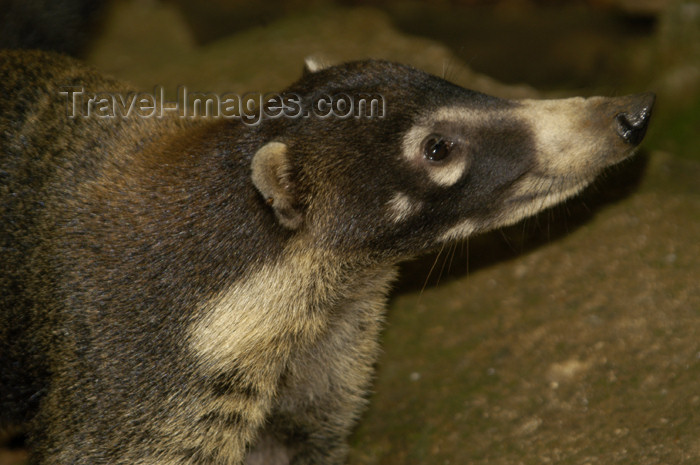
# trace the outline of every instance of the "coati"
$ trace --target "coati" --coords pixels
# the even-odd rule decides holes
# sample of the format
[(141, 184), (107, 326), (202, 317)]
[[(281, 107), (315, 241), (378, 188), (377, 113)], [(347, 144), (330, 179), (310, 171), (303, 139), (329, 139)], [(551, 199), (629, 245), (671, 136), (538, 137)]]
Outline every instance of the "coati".
[[(65, 86), (125, 95), (133, 89), (59, 55), (36, 52), (4, 52), (0, 57), (0, 413), (2, 424), (25, 424), (33, 464), (117, 464), (140, 465), (211, 464), (340, 464), (345, 460), (347, 436), (364, 405), (377, 352), (385, 301), (398, 262), (476, 233), (512, 223), (578, 193), (604, 168), (628, 157), (645, 135), (654, 101), (653, 94), (608, 98), (510, 101), (470, 91), (410, 67), (382, 61), (361, 61), (323, 68), (312, 66), (280, 96), (298, 96), (299, 117), (267, 117), (254, 124), (223, 118), (67, 116)], [(386, 107), (376, 118), (320, 116), (310, 110), (327, 95), (382, 95)]]

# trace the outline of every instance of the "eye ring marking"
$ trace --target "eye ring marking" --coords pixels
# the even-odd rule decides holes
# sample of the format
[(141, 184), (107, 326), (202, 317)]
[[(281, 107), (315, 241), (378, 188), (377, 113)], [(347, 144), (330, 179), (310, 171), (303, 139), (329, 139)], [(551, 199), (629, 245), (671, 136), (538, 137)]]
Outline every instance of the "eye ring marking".
[(450, 154), (454, 145), (454, 142), (444, 138), (445, 137), (435, 134), (427, 136), (423, 143), (423, 154), (425, 158), (433, 162), (440, 162), (446, 159)]

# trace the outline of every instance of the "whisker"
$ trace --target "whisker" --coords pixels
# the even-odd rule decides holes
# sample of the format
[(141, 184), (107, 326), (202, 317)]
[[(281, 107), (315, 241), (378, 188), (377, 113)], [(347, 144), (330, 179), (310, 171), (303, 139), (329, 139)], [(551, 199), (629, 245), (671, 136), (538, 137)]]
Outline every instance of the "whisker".
[(431, 267), (427, 275), (422, 288), (421, 289), (420, 294), (424, 294), (423, 293), (426, 288), (433, 271), (434, 270), (443, 251), (445, 246), (444, 242), (437, 254), (432, 266)]
[(439, 285), (441, 279), (447, 265), (448, 271), (448, 275), (449, 273), (449, 267), (448, 262), (451, 263), (451, 255), (453, 255), (454, 251), (454, 246), (455, 245), (451, 244), (450, 245), (443, 261), (441, 269), (437, 279), (436, 285)]
[(463, 243), (463, 248), (464, 246), (463, 252), (466, 256), (466, 273), (468, 277), (470, 273), (470, 263), (469, 258), (470, 260), (469, 236), (468, 236)]
[(447, 270), (448, 275), (451, 272), (452, 266), (453, 261), (457, 251), (458, 244), (454, 243), (451, 247), (451, 252)]

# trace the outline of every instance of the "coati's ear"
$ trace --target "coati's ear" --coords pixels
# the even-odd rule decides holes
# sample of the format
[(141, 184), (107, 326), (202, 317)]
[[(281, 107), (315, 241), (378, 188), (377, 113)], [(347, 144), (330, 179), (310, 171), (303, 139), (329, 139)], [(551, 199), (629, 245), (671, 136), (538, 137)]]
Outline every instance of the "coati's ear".
[(254, 185), (273, 209), (280, 223), (288, 229), (296, 229), (302, 224), (303, 218), (301, 213), (297, 207), (293, 184), (290, 178), (290, 166), (287, 154), (287, 146), (279, 142), (269, 142), (258, 150), (252, 160), (252, 180)]
[(328, 67), (331, 65), (321, 58), (317, 56), (307, 56), (304, 61), (304, 69), (303, 74), (305, 75), (313, 73)]

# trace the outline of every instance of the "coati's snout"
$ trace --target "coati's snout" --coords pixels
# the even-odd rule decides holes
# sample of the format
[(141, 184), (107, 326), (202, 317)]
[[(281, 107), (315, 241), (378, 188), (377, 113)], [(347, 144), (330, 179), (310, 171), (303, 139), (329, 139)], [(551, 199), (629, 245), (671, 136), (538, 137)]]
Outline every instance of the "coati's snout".
[[(531, 166), (506, 191), (499, 210), (485, 222), (489, 228), (511, 224), (575, 195), (585, 187), (605, 168), (615, 164), (630, 156), (646, 134), (655, 98), (653, 93), (642, 94), (613, 98), (598, 97), (551, 100), (525, 100), (513, 111), (529, 130), (533, 142)], [(482, 225), (473, 229), (483, 229)]]
[(653, 92), (635, 95), (612, 98), (598, 97), (555, 100), (535, 100), (523, 101), (520, 113), (532, 131), (537, 141), (538, 160), (540, 167), (551, 174), (566, 176), (586, 175), (618, 162), (628, 157), (642, 140), (647, 130), (655, 98)]
[[(655, 97), (652, 93), (612, 98), (603, 97), (536, 100), (506, 101), (485, 110), (467, 106), (440, 108), (411, 129), (404, 141), (404, 152), (414, 165), (423, 166), (430, 182), (459, 195), (440, 215), (444, 218), (456, 212), (463, 217), (437, 237), (440, 242), (463, 238), (473, 233), (511, 224), (575, 195), (585, 187), (604, 169), (630, 156), (642, 140), (647, 130)], [(430, 146), (441, 141), (444, 136), (452, 158), (444, 156), (445, 145)], [(435, 161), (431, 150), (439, 150), (440, 159)]]

